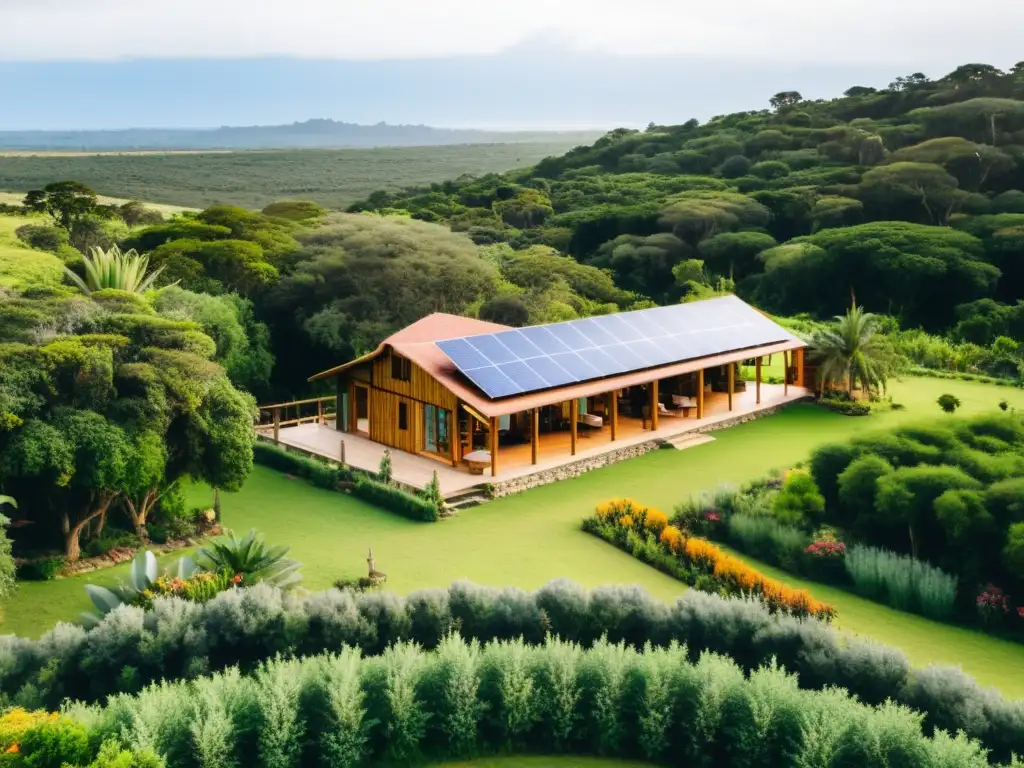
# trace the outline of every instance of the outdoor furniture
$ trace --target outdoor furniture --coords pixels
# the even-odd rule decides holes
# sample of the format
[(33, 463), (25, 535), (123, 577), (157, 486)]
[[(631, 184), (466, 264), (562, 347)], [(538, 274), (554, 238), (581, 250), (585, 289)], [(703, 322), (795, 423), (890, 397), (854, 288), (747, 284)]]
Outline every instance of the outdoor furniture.
[(603, 425), (603, 418), (595, 414), (588, 414), (579, 414), (579, 421), (589, 427), (600, 429)]
[(482, 475), (485, 468), (491, 466), (491, 455), (489, 451), (485, 450), (477, 450), (463, 456), (468, 466), (470, 474), (477, 475)]
[(670, 409), (666, 407), (664, 403), (658, 402), (658, 411), (659, 415), (674, 417), (685, 417), (689, 408)]
[(697, 405), (696, 398), (680, 395), (673, 394), (671, 397), (675, 407), (680, 408), (695, 408)]

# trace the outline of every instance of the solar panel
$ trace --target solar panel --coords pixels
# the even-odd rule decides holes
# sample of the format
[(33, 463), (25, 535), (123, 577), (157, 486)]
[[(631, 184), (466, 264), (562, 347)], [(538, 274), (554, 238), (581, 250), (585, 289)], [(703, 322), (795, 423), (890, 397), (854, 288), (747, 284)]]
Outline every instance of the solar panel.
[(703, 301), (478, 335), (435, 342), (458, 369), (491, 398), (499, 398), (661, 366), (795, 339), (789, 332), (734, 296)]

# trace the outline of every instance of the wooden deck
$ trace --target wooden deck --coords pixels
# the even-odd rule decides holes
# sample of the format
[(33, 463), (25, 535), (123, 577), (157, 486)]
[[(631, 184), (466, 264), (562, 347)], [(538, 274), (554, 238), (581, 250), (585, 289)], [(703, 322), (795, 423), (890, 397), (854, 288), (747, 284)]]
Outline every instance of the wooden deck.
[[(391, 449), (393, 475), (396, 480), (411, 486), (424, 487), (437, 471), (443, 495), (452, 496), (483, 483), (504, 481), (551, 469), (657, 438), (668, 439), (724, 421), (776, 407), (805, 397), (810, 393), (801, 387), (790, 386), (788, 395), (784, 394), (782, 385), (762, 384), (762, 404), (756, 404), (753, 387), (734, 395), (733, 411), (729, 411), (726, 393), (706, 395), (704, 418), (660, 415), (657, 431), (651, 432), (649, 421), (644, 429), (641, 420), (619, 416), (617, 439), (612, 442), (608, 423), (600, 429), (579, 429), (576, 455), (570, 453), (570, 433), (566, 431), (541, 434), (538, 446), (538, 463), (533, 465), (531, 444), (500, 446), (497, 478), (492, 478), (488, 469), (481, 475), (471, 475), (465, 466), (456, 468), (437, 458)], [(325, 425), (308, 423), (281, 428), (280, 443), (335, 461), (341, 460), (358, 469), (376, 471), (386, 447), (361, 436), (337, 432), (332, 422)]]

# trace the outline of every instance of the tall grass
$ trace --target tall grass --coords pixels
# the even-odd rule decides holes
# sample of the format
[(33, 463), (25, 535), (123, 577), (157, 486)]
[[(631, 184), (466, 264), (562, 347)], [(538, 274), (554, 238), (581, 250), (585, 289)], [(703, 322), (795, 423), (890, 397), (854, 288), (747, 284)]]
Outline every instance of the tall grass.
[(848, 548), (845, 560), (846, 569), (857, 592), (870, 599), (886, 603), (900, 610), (917, 612), (934, 619), (945, 620), (953, 615), (957, 583), (956, 577), (919, 560), (887, 550), (861, 545), (854, 545)]

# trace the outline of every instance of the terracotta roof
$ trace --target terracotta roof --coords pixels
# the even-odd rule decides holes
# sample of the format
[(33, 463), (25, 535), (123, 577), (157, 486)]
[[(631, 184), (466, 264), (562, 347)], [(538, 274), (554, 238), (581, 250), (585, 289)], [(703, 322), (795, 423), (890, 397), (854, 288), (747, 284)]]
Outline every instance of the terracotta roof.
[(323, 379), (370, 360), (390, 348), (419, 366), (464, 402), (488, 417), (502, 416), (577, 398), (592, 396), (690, 372), (804, 347), (805, 343), (795, 338), (762, 346), (730, 351), (722, 354), (617, 375), (595, 380), (494, 400), (489, 399), (459, 372), (448, 356), (433, 342), (477, 334), (508, 330), (508, 326), (442, 313), (434, 313), (397, 332), (383, 341), (376, 350), (348, 363), (317, 374), (309, 380)]
[[(433, 342), (477, 334), (488, 333), (509, 330), (511, 327), (477, 319), (437, 312), (426, 316), (386, 338), (375, 350), (349, 362), (314, 375), (308, 379), (312, 381), (330, 377), (350, 368), (373, 359), (388, 348), (400, 344), (430, 343), (433, 347)], [(417, 360), (409, 355), (401, 353), (409, 358), (418, 364)]]

